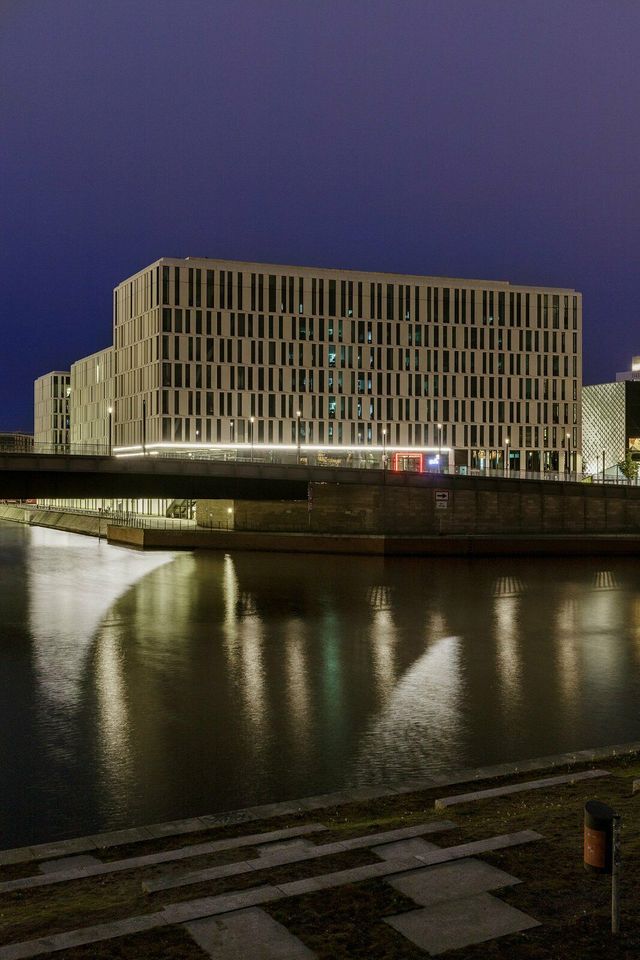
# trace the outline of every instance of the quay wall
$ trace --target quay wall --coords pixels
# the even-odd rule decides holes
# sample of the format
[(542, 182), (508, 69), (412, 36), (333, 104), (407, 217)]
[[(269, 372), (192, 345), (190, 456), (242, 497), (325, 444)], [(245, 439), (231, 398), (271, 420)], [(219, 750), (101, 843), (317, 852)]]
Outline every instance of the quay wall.
[(640, 535), (585, 536), (581, 535), (548, 536), (419, 536), (415, 537), (264, 532), (231, 530), (135, 528), (117, 525), (108, 528), (107, 538), (110, 543), (137, 548), (186, 549), (209, 549), (225, 551), (252, 551), (338, 554), (376, 556), (459, 556), (466, 557), (511, 556), (640, 556)]
[(98, 537), (106, 538), (107, 534), (108, 520), (92, 515), (84, 515), (60, 511), (29, 509), (10, 504), (0, 504), (0, 520), (8, 520), (25, 524)]
[(425, 485), (382, 484), (370, 486), (310, 483), (308, 501), (199, 500), (196, 518), (199, 526), (240, 531), (286, 533), (380, 535), (390, 536), (583, 535), (640, 534), (640, 487), (631, 486), (597, 485), (587, 483), (475, 478), (443, 475)]

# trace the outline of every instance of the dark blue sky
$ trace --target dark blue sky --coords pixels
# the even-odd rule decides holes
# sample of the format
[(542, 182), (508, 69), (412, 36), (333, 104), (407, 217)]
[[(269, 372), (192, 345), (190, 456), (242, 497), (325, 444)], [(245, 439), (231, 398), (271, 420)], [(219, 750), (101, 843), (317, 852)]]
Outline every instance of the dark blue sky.
[(611, 379), (640, 348), (636, 287), (640, 224), (640, 69), (640, 4), (633, 0), (137, 0), (0, 0), (0, 123), (1, 319), (0, 429), (32, 428), (32, 379), (110, 343), (111, 287), (158, 256), (209, 256), (575, 286), (584, 293), (585, 383)]

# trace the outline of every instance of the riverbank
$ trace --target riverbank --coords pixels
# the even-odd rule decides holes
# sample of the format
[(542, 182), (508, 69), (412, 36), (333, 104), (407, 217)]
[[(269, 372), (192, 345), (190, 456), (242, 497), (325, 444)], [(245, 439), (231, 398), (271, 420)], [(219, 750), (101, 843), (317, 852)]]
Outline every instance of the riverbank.
[(108, 520), (91, 514), (73, 513), (48, 509), (39, 509), (35, 507), (22, 507), (16, 504), (0, 504), (0, 520), (12, 521), (32, 526), (38, 526), (58, 530), (64, 532), (72, 532), (88, 536), (106, 538), (107, 536)]
[(412, 536), (335, 534), (209, 529), (203, 527), (173, 528), (166, 529), (152, 526), (113, 524), (108, 518), (48, 509), (26, 508), (10, 504), (0, 504), (0, 519), (106, 539), (111, 544), (139, 549), (245, 551), (390, 557), (432, 556), (443, 557), (480, 557), (521, 556), (535, 557), (640, 556), (640, 534), (522, 534)]
[[(455, 960), (549, 957), (568, 959), (630, 956), (640, 945), (640, 928), (631, 893), (640, 879), (640, 867), (631, 855), (640, 844), (633, 782), (640, 774), (640, 744), (636, 743), (475, 770), (386, 789), (368, 788), (55, 843), (0, 853), (0, 960), (50, 954), (70, 960), (145, 957), (149, 959), (203, 960), (202, 939), (212, 921), (223, 933), (243, 909), (275, 935), (312, 952), (321, 960), (361, 957), (370, 960), (417, 960), (425, 955), (424, 941), (441, 944)], [(607, 879), (585, 873), (582, 862), (582, 812), (585, 801), (594, 797), (613, 805), (623, 818), (622, 935), (613, 940), (609, 932)], [(532, 779), (532, 774), (552, 771), (555, 776)], [(460, 931), (466, 931), (466, 945), (459, 944)]]
[(509, 535), (377, 536), (373, 535), (258, 532), (231, 530), (212, 530), (200, 528), (169, 530), (120, 526), (108, 526), (107, 537), (110, 543), (142, 549), (192, 549), (351, 555), (389, 557), (443, 556), (458, 557), (525, 556), (549, 557), (570, 556), (640, 556), (640, 535), (582, 535), (578, 534), (548, 535), (515, 534)]

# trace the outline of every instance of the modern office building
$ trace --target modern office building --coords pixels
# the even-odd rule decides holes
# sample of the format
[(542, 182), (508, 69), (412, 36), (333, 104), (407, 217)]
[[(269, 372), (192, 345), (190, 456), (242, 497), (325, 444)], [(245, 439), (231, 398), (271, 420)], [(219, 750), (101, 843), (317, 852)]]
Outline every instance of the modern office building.
[(33, 434), (28, 434), (21, 432), (0, 432), (0, 451), (7, 453), (29, 453), (33, 451), (34, 445), (34, 439)]
[(640, 380), (640, 356), (635, 356), (632, 358), (631, 369), (626, 371), (620, 372), (616, 374), (616, 381)]
[(255, 450), (294, 449), (360, 457), (386, 449), (389, 456), (437, 459), (471, 469), (503, 468), (507, 451), (511, 469), (551, 471), (580, 468), (582, 296), (574, 290), (512, 285), (508, 283), (322, 269), (217, 260), (163, 258), (116, 286), (113, 299), (115, 367), (114, 446), (127, 451), (182, 445), (225, 447), (252, 446)]
[(96, 447), (108, 450), (111, 443), (110, 428), (112, 420), (114, 397), (113, 348), (109, 347), (71, 364), (70, 376), (70, 443)]
[(618, 465), (625, 457), (628, 450), (634, 458), (640, 460), (640, 379), (630, 376), (621, 379), (619, 374), (617, 381), (583, 387), (583, 462), (585, 471), (596, 476), (618, 475)]
[(54, 371), (37, 378), (34, 384), (34, 442), (36, 450), (44, 445), (68, 445), (70, 441), (70, 373), (66, 371)]

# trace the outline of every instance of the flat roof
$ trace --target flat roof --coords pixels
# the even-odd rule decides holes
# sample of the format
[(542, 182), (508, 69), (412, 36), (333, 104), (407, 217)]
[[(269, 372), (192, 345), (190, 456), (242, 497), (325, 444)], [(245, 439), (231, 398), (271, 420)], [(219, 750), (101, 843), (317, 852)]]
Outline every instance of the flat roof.
[(513, 283), (505, 280), (497, 280), (394, 273), (366, 270), (358, 270), (335, 267), (325, 267), (243, 261), (190, 256), (185, 258), (163, 257), (149, 264), (118, 283), (115, 289), (145, 273), (156, 266), (181, 266), (216, 265), (225, 269), (281, 274), (291, 274), (300, 273), (326, 278), (335, 278), (338, 273), (351, 279), (374, 278), (388, 282), (420, 283), (437, 286), (464, 286), (478, 288), (493, 287), (511, 291), (542, 292), (582, 295), (573, 288)]

